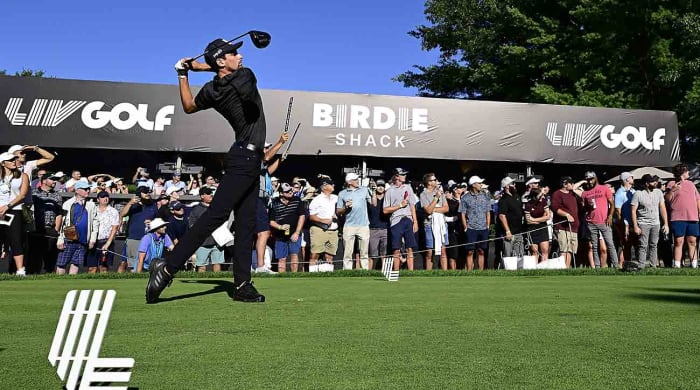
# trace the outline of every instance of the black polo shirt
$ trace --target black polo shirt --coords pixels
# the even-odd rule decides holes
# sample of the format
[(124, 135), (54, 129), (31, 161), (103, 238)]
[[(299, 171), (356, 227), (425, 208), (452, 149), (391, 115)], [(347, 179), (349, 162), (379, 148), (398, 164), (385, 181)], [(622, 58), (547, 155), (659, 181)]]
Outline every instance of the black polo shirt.
[[(515, 197), (504, 192), (498, 203), (499, 215), (505, 215), (510, 230), (512, 234), (515, 234), (523, 232), (523, 207), (521, 201)], [(505, 231), (499, 217), (497, 225), (500, 232), (504, 233)]]
[(213, 80), (204, 85), (195, 98), (195, 104), (199, 110), (213, 108), (227, 120), (235, 132), (236, 141), (245, 144), (253, 144), (261, 151), (264, 145), (266, 136), (266, 127), (262, 101), (261, 97), (257, 88), (257, 81), (253, 72), (248, 68), (241, 68), (228, 75), (221, 77), (215, 76)]

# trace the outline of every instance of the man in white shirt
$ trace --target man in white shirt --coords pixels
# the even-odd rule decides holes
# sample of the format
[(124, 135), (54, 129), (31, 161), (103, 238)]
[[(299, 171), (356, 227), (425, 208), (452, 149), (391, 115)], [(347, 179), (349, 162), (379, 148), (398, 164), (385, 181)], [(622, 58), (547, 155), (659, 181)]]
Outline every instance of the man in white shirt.
[(317, 260), (321, 254), (325, 254), (325, 260), (330, 263), (337, 252), (338, 242), (336, 207), (338, 196), (333, 194), (334, 188), (334, 182), (329, 178), (321, 178), (320, 187), (321, 193), (312, 200), (309, 207), (309, 211), (311, 227), (310, 231), (311, 247), (310, 266), (316, 265)]

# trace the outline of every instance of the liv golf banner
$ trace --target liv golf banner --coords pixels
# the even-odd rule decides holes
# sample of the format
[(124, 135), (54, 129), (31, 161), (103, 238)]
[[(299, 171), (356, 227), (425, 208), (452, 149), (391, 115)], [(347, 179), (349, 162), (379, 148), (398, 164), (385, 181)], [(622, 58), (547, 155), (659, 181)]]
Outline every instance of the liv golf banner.
[[(680, 160), (677, 118), (675, 112), (599, 108), (373, 95), (267, 90), (263, 90), (268, 140), (275, 141), (284, 127), (289, 96), (295, 97), (291, 123), (301, 122), (301, 127), (289, 152), (293, 155), (337, 155), (529, 162), (588, 164), (671, 166)], [(177, 86), (0, 76), (0, 105), (4, 110), (0, 123), (3, 144), (38, 144), (53, 147), (173, 151), (226, 152), (234, 139), (234, 134), (227, 122), (213, 110), (186, 115), (181, 108)], [(207, 81), (205, 74), (193, 74), (192, 78), (203, 83)]]

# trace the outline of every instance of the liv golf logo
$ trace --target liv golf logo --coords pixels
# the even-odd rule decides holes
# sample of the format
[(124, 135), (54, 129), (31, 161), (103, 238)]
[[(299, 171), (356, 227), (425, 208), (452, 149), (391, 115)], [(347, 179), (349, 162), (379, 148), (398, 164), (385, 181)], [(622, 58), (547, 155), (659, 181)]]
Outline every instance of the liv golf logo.
[(130, 369), (134, 366), (134, 359), (128, 358), (99, 358), (100, 349), (116, 294), (115, 290), (84, 290), (80, 291), (72, 290), (66, 296), (49, 354), (48, 359), (52, 366), (57, 367), (57, 373), (60, 379), (65, 382), (68, 390), (106, 387), (112, 389), (127, 389), (127, 387), (114, 387), (95, 385), (91, 383), (127, 383), (131, 375)]

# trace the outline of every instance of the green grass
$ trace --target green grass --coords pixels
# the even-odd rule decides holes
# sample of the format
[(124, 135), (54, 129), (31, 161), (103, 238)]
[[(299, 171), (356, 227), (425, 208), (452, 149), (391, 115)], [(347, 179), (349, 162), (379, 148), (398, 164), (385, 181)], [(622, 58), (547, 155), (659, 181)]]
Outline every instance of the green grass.
[[(0, 324), (4, 332), (0, 339), (0, 389), (58, 389), (62, 385), (46, 358), (66, 292), (72, 289), (116, 289), (117, 297), (102, 348), (102, 357), (132, 357), (136, 361), (129, 386), (145, 389), (467, 389), (555, 388), (560, 389), (639, 389), (700, 388), (697, 372), (700, 347), (697, 326), (700, 292), (696, 273), (652, 272), (646, 275), (621, 275), (611, 271), (573, 273), (578, 276), (540, 273), (511, 277), (403, 277), (396, 284), (383, 281), (378, 273), (363, 277), (256, 277), (256, 285), (269, 299), (265, 304), (233, 303), (226, 292), (233, 288), (228, 278), (206, 275), (202, 278), (178, 279), (162, 294), (166, 301), (153, 305), (144, 305), (144, 278), (109, 279), (94, 277), (70, 278), (39, 277), (34, 280), (0, 281)], [(480, 275), (511, 275), (503, 272), (485, 272)], [(413, 275), (443, 275), (438, 272)]]

